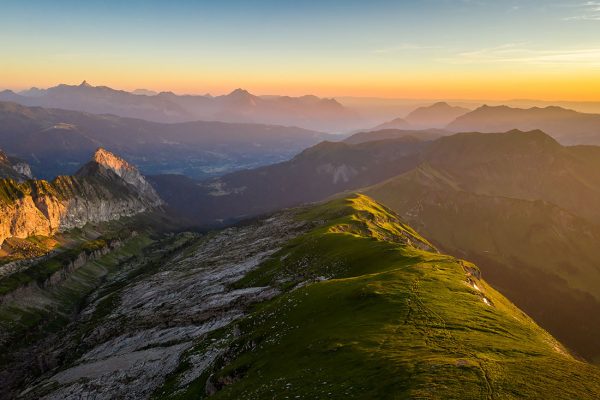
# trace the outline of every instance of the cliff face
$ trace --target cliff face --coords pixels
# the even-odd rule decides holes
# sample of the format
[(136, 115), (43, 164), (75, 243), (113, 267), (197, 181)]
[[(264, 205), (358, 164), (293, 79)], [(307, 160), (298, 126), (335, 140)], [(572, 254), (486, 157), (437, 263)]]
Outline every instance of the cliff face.
[(98, 168), (95, 173), (111, 178), (111, 172), (115, 174), (128, 184), (134, 187), (140, 195), (150, 201), (158, 204), (162, 203), (159, 197), (152, 187), (135, 167), (127, 162), (102, 148), (100, 148), (94, 153), (93, 161), (77, 173), (78, 176), (84, 176), (89, 170), (89, 166)]
[(92, 160), (78, 171), (75, 176), (61, 176), (50, 182), (42, 180), (30, 180), (20, 183), (13, 179), (0, 179), (0, 244), (8, 237), (25, 238), (32, 235), (51, 235), (61, 231), (83, 226), (88, 223), (95, 223), (113, 220), (126, 216), (130, 216), (159, 207), (163, 202), (135, 167), (103, 149), (99, 149)]
[(29, 165), (21, 160), (13, 158), (8, 156), (0, 149), (0, 178), (9, 178), (14, 179), (21, 182), (22, 181), (33, 178), (31, 170)]

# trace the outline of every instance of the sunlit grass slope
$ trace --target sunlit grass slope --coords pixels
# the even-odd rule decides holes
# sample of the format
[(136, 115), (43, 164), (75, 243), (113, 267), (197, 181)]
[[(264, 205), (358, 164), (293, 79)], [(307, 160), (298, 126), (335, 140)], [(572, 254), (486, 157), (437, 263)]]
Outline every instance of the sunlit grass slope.
[[(356, 195), (301, 211), (297, 217), (316, 222), (314, 229), (291, 242), (236, 286), (240, 287), (270, 285), (282, 288), (283, 294), (264, 304), (235, 326), (216, 332), (187, 352), (178, 370), (156, 394), (158, 398), (201, 398), (211, 394), (216, 399), (318, 399), (322, 398), (399, 399), (595, 399), (600, 391), (600, 369), (572, 358), (559, 343), (501, 295), (480, 279), (477, 267), (465, 261), (437, 253), (428, 242), (398, 220), (397, 216), (366, 196)], [(210, 368), (194, 380), (184, 379), (192, 365), (212, 350), (221, 352)]]

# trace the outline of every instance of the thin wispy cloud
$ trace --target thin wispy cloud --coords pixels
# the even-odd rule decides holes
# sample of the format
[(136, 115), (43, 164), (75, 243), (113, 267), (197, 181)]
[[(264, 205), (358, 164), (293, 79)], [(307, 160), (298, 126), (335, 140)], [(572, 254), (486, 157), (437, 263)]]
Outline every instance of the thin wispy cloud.
[(570, 16), (565, 17), (564, 20), (569, 21), (580, 21), (585, 20), (600, 21), (600, 1), (588, 1), (583, 3), (575, 5), (577, 12)]
[(544, 65), (573, 65), (600, 66), (600, 47), (595, 47), (563, 49), (536, 49), (528, 47), (526, 43), (509, 43), (499, 46), (458, 53), (453, 57), (441, 59), (437, 61), (459, 64), (492, 63), (514, 63)]

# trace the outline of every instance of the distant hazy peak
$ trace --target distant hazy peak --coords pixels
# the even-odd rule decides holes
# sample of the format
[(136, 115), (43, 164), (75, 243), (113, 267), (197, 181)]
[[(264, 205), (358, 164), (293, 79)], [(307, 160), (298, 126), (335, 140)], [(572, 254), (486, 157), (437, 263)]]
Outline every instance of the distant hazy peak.
[(408, 119), (411, 115), (413, 116), (420, 113), (427, 111), (434, 111), (446, 110), (450, 111), (450, 110), (458, 112), (458, 111), (462, 111), (466, 112), (471, 111), (467, 108), (457, 106), (453, 106), (446, 102), (442, 101), (441, 102), (437, 102), (428, 106), (423, 106), (419, 107), (411, 112), (407, 117)]
[(253, 96), (251, 93), (246, 90), (241, 88), (237, 88), (227, 95), (228, 96), (242, 97), (242, 96), (246, 97), (247, 96)]
[(481, 112), (486, 111), (486, 112), (498, 110), (507, 111), (523, 112), (530, 111), (544, 111), (551, 112), (549, 111), (561, 112), (578, 113), (577, 111), (562, 107), (553, 105), (544, 107), (538, 107), (536, 106), (528, 108), (513, 107), (505, 105), (490, 106), (490, 105), (485, 104), (472, 111), (475, 112)]
[(159, 93), (157, 92), (152, 90), (146, 89), (136, 89), (131, 92), (131, 93), (137, 95), (155, 96)]
[(458, 117), (472, 111), (469, 109), (457, 106), (453, 106), (444, 101), (425, 106), (419, 107), (408, 114), (405, 118), (406, 121), (416, 127), (425, 128), (443, 128)]
[(79, 87), (83, 87), (92, 88), (93, 86), (89, 84), (85, 79), (79, 86)]

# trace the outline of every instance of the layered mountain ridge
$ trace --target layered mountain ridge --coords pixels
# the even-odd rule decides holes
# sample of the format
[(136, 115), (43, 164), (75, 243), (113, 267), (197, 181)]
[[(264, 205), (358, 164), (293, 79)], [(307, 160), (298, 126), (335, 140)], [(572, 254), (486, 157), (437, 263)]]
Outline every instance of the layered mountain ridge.
[(458, 117), (445, 128), (453, 132), (485, 132), (489, 133), (505, 131), (515, 129), (526, 131), (539, 129), (550, 135), (562, 143), (569, 145), (581, 144), (596, 145), (600, 144), (600, 114), (584, 113), (556, 106), (524, 108), (516, 108), (503, 105), (499, 106), (492, 106), (484, 105), (472, 111)]
[(50, 182), (43, 180), (28, 180), (20, 183), (9, 176), (0, 180), (0, 244), (8, 237), (24, 238), (35, 235), (49, 236), (58, 232), (80, 227), (86, 224), (113, 220), (126, 216), (130, 216), (159, 207), (163, 202), (135, 167), (111, 153), (101, 148), (96, 151), (92, 160), (81, 168), (74, 176), (59, 176)]
[(140, 93), (117, 90), (104, 86), (93, 86), (85, 81), (78, 85), (61, 84), (47, 89), (33, 89), (19, 93), (7, 90), (0, 93), (0, 101), (11, 101), (24, 105), (66, 109), (99, 114), (108, 113), (125, 117), (138, 118), (158, 122), (186, 122), (200, 120), (245, 123), (258, 123), (294, 126), (323, 131), (341, 131), (354, 125), (359, 118), (353, 111), (345, 107), (334, 99), (319, 98), (315, 96), (290, 97), (286, 96), (256, 96), (243, 89), (237, 89), (226, 95), (219, 96), (197, 95), (177, 95), (171, 92), (163, 92), (156, 94), (147, 91)]
[(335, 140), (336, 136), (299, 128), (270, 125), (198, 121), (182, 123), (160, 123), (111, 115), (97, 115), (74, 111), (23, 106), (15, 103), (0, 102), (0, 148), (28, 162), (37, 176), (48, 180), (58, 175), (71, 175), (86, 161), (96, 148), (103, 147), (134, 162), (144, 174), (177, 173), (203, 178), (242, 168), (248, 168), (288, 159), (303, 149), (324, 140)]
[[(463, 133), (432, 140), (418, 140), (419, 132), (388, 131), (360, 133), (341, 143), (324, 143), (307, 150), (291, 161), (258, 169), (224, 176), (216, 180), (200, 183), (191, 180), (183, 182), (171, 177), (152, 177), (158, 191), (165, 194), (165, 200), (196, 223), (209, 224), (246, 218), (280, 208), (323, 199), (347, 190), (361, 190), (397, 212), (414, 227), (448, 253), (477, 261), (487, 270), (490, 281), (579, 354), (593, 361), (600, 356), (600, 347), (591, 332), (600, 328), (600, 294), (597, 289), (600, 279), (596, 261), (600, 256), (597, 244), (600, 237), (600, 217), (597, 206), (600, 200), (600, 148), (595, 146), (564, 146), (540, 130), (526, 132), (513, 130), (502, 133)], [(532, 288), (536, 288), (537, 296), (531, 296)]]

